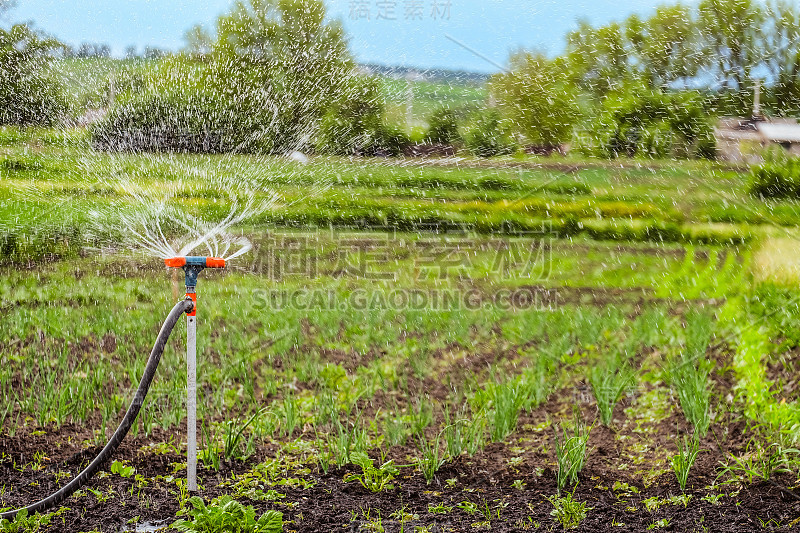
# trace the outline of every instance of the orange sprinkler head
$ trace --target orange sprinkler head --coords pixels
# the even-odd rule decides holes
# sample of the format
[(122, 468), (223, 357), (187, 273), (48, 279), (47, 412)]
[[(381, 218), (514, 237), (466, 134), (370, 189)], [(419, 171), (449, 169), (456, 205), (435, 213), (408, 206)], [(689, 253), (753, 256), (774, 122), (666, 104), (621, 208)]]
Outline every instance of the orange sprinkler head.
[(188, 266), (203, 268), (226, 268), (226, 262), (223, 258), (191, 256), (179, 256), (177, 257), (169, 258), (164, 260), (167, 267), (172, 267), (176, 268)]
[(165, 263), (167, 267), (172, 267), (177, 268), (182, 267), (186, 265), (186, 257), (174, 257), (172, 258), (165, 259)]
[(226, 268), (226, 263), (224, 259), (218, 258), (206, 257), (206, 268)]
[(176, 257), (165, 259), (165, 265), (168, 267), (179, 268), (183, 268), (185, 272), (185, 282), (187, 295), (196, 293), (197, 275), (205, 268), (225, 268), (226, 264), (225, 260), (221, 258), (192, 256)]

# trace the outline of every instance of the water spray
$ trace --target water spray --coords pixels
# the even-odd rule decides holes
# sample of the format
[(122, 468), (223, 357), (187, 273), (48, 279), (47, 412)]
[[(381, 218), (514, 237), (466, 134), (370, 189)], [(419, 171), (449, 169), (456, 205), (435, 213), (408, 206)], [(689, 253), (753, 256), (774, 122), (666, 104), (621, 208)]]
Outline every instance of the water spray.
[(193, 492), (197, 491), (197, 425), (196, 410), (197, 404), (196, 393), (197, 389), (196, 378), (197, 363), (196, 358), (196, 324), (197, 298), (196, 288), (198, 275), (204, 268), (224, 268), (226, 264), (224, 259), (208, 257), (187, 256), (165, 259), (166, 267), (183, 268), (185, 273), (186, 298), (191, 299), (194, 305), (192, 311), (187, 314), (187, 469), (187, 489)]

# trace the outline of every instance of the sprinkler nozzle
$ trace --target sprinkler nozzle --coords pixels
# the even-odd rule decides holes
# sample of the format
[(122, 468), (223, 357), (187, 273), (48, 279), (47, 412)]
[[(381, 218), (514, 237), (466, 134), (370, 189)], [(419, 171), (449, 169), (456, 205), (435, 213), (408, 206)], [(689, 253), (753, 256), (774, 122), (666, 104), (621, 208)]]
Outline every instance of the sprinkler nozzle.
[(165, 259), (165, 265), (168, 267), (179, 268), (183, 268), (185, 272), (185, 282), (187, 295), (196, 293), (197, 277), (199, 272), (206, 268), (225, 268), (226, 264), (225, 260), (221, 258), (192, 256), (186, 256), (184, 257), (176, 257)]
[(165, 259), (166, 266), (176, 268), (188, 266), (204, 268), (225, 268), (226, 264), (224, 259), (212, 257), (188, 256), (182, 256)]

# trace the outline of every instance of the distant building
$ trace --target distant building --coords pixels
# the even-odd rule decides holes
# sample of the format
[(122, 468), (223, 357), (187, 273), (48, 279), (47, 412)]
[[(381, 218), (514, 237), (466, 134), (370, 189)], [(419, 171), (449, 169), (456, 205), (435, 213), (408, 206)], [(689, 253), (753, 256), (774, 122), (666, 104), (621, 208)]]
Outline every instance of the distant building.
[(775, 119), (753, 118), (748, 119), (727, 117), (719, 120), (715, 132), (718, 151), (721, 159), (734, 162), (757, 162), (761, 160), (761, 153), (764, 148), (772, 145), (781, 146), (793, 155), (800, 156), (800, 123), (795, 119)]
[(760, 99), (760, 83), (756, 82), (753, 114), (751, 118), (745, 118), (725, 117), (720, 119), (715, 130), (718, 151), (721, 159), (734, 162), (759, 162), (762, 158), (761, 154), (764, 148), (771, 146), (781, 146), (791, 154), (800, 156), (800, 124), (797, 119), (783, 118), (766, 118), (761, 114)]

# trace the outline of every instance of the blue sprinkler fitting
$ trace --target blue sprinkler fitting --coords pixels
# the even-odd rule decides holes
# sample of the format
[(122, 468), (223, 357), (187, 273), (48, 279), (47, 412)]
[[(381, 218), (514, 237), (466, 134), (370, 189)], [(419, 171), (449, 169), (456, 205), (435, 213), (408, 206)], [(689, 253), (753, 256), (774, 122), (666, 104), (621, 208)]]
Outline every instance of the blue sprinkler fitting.
[(184, 257), (177, 257), (166, 259), (165, 262), (166, 266), (175, 268), (182, 267), (185, 272), (185, 284), (187, 294), (191, 294), (196, 293), (197, 278), (199, 273), (206, 268), (224, 268), (226, 264), (224, 259), (219, 258), (196, 256), (188, 256)]

